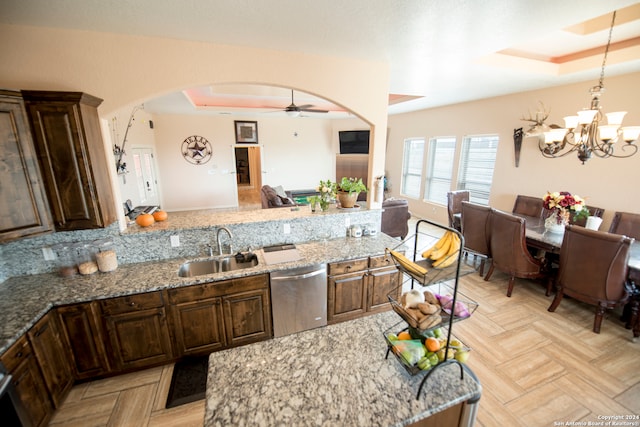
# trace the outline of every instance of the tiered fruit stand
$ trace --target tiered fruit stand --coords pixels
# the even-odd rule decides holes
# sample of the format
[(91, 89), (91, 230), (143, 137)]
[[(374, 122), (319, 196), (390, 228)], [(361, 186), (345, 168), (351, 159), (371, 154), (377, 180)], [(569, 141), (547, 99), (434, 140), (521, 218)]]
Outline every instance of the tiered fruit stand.
[[(425, 374), (417, 393), (416, 400), (420, 396), (423, 386), (431, 374), (438, 368), (451, 364), (457, 364), (460, 368), (460, 378), (464, 379), (464, 370), (461, 362), (450, 356), (450, 351), (467, 351), (471, 350), (459, 341), (459, 345), (454, 348), (451, 344), (455, 338), (452, 334), (453, 323), (470, 317), (479, 305), (461, 294), (458, 289), (459, 277), (476, 271), (474, 267), (464, 262), (464, 238), (457, 230), (426, 220), (419, 220), (416, 225), (415, 234), (409, 237), (390, 252), (398, 268), (402, 272), (405, 279), (401, 285), (403, 289), (408, 288), (407, 283), (411, 282), (410, 289), (413, 290), (418, 284), (420, 293), (428, 290), (441, 296), (447, 296), (446, 303), (441, 305), (441, 322), (423, 329), (417, 326), (418, 320), (404, 308), (402, 304), (393, 297), (399, 293), (393, 292), (387, 296), (393, 309), (403, 320), (388, 330), (384, 332), (388, 346), (386, 357), (391, 353), (395, 356), (405, 369), (412, 375)], [(412, 339), (419, 340), (423, 343), (427, 338), (431, 337), (446, 329), (446, 344), (443, 359), (426, 371), (411, 363), (401, 354), (394, 350), (394, 346), (398, 341), (393, 342), (389, 337), (404, 331), (408, 331)], [(439, 240), (442, 234), (447, 232), (455, 234), (461, 241), (457, 252), (457, 260), (445, 268), (438, 268), (433, 266), (434, 261), (422, 258), (421, 254)], [(392, 253), (408, 246), (413, 248), (412, 263), (425, 269), (424, 274), (412, 266), (398, 260)]]

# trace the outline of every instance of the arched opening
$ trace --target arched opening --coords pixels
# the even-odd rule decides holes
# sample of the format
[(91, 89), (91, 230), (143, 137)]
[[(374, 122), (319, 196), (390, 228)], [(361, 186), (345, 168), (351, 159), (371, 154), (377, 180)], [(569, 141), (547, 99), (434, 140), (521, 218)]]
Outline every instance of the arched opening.
[[(134, 106), (128, 106), (120, 109), (108, 117), (112, 145), (125, 146), (123, 161), (129, 170), (117, 176), (117, 185), (122, 203), (130, 199), (135, 206), (143, 202), (148, 180), (141, 184), (143, 166), (130, 156), (131, 150), (150, 149), (153, 153), (153, 165), (157, 169), (156, 189), (160, 206), (169, 211), (240, 207), (259, 208), (259, 191), (262, 184), (279, 185), (289, 190), (315, 188), (320, 179), (340, 179), (336, 175), (336, 156), (339, 152), (338, 131), (348, 129), (370, 129), (370, 125), (353, 113), (323, 98), (298, 90), (280, 86), (230, 83), (194, 87), (149, 98), (138, 104), (145, 106), (136, 111), (125, 143), (123, 139)], [(236, 122), (255, 123), (256, 140), (237, 140), (236, 133)], [(287, 106), (294, 104), (313, 111), (302, 111), (294, 117), (286, 113)], [(196, 142), (194, 147), (189, 145), (188, 138)]]

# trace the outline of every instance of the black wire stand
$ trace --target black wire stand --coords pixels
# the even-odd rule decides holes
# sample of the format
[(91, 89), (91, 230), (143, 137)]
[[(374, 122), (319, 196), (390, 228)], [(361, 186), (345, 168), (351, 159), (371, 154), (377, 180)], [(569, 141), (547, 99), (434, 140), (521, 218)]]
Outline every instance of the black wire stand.
[[(456, 359), (449, 357), (451, 347), (453, 323), (468, 318), (478, 307), (477, 303), (465, 297), (463, 301), (459, 300), (458, 282), (461, 276), (475, 272), (475, 268), (463, 262), (464, 246), (464, 238), (460, 232), (452, 228), (443, 226), (434, 222), (422, 219), (417, 222), (414, 235), (409, 237), (392, 250), (399, 250), (407, 247), (407, 244), (412, 242), (413, 250), (412, 261), (417, 265), (427, 269), (427, 273), (421, 274), (407, 268), (399, 262), (392, 255), (398, 269), (408, 277), (399, 287), (403, 288), (405, 283), (411, 280), (411, 289), (414, 289), (416, 282), (424, 287), (438, 286), (439, 290), (446, 289), (450, 290), (452, 294), (451, 299), (441, 310), (442, 322), (425, 329), (420, 329), (411, 325), (413, 319), (410, 314), (405, 311), (400, 303), (396, 301), (393, 294), (398, 294), (397, 290), (387, 295), (392, 307), (403, 320), (384, 333), (388, 346), (385, 358), (392, 352), (407, 371), (413, 376), (423, 372), (425, 375), (420, 384), (416, 397), (418, 400), (425, 383), (433, 372), (443, 366), (454, 364), (460, 367), (460, 380), (464, 379), (464, 365)], [(405, 321), (407, 326), (402, 330), (407, 330), (412, 336), (425, 338), (432, 335), (433, 331), (440, 328), (446, 328), (446, 346), (444, 350), (444, 360), (424, 372), (416, 366), (411, 366), (399, 355), (392, 351), (393, 345), (387, 336), (393, 330), (397, 331)], [(433, 234), (421, 232), (419, 227), (426, 224), (436, 228), (434, 230), (455, 233), (460, 240), (457, 261), (447, 267), (441, 268), (433, 267), (431, 259), (422, 259), (421, 254), (424, 249), (433, 245), (440, 237)], [(468, 315), (462, 316), (456, 314), (458, 302), (462, 302), (467, 309)], [(453, 286), (444, 283), (453, 281)], [(468, 351), (468, 347), (463, 348)]]

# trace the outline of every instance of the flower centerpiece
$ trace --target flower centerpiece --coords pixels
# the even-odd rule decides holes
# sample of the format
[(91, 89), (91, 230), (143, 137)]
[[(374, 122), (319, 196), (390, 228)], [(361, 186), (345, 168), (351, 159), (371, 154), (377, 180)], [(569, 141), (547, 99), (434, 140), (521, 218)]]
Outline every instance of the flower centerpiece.
[(337, 186), (338, 196), (341, 207), (346, 208), (353, 208), (358, 197), (361, 192), (367, 192), (367, 188), (361, 178), (343, 177)]
[(551, 232), (564, 232), (564, 227), (568, 224), (572, 211), (574, 216), (574, 220), (583, 217), (587, 217), (589, 213), (584, 200), (580, 197), (567, 192), (563, 191), (561, 192), (547, 192), (543, 199), (543, 207), (547, 210), (548, 214), (545, 224), (545, 228)]
[(337, 184), (329, 180), (324, 181), (320, 180), (317, 190), (319, 194), (319, 203), (322, 211), (327, 211), (330, 203), (336, 198)]

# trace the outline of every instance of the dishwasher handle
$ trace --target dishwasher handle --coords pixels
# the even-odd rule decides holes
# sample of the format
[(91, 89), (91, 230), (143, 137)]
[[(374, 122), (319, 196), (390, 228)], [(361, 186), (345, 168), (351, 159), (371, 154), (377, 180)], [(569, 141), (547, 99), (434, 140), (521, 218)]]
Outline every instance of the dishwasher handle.
[(314, 271), (298, 275), (276, 274), (272, 274), (271, 281), (279, 281), (300, 280), (305, 279), (319, 275), (324, 274), (326, 270), (323, 268)]

